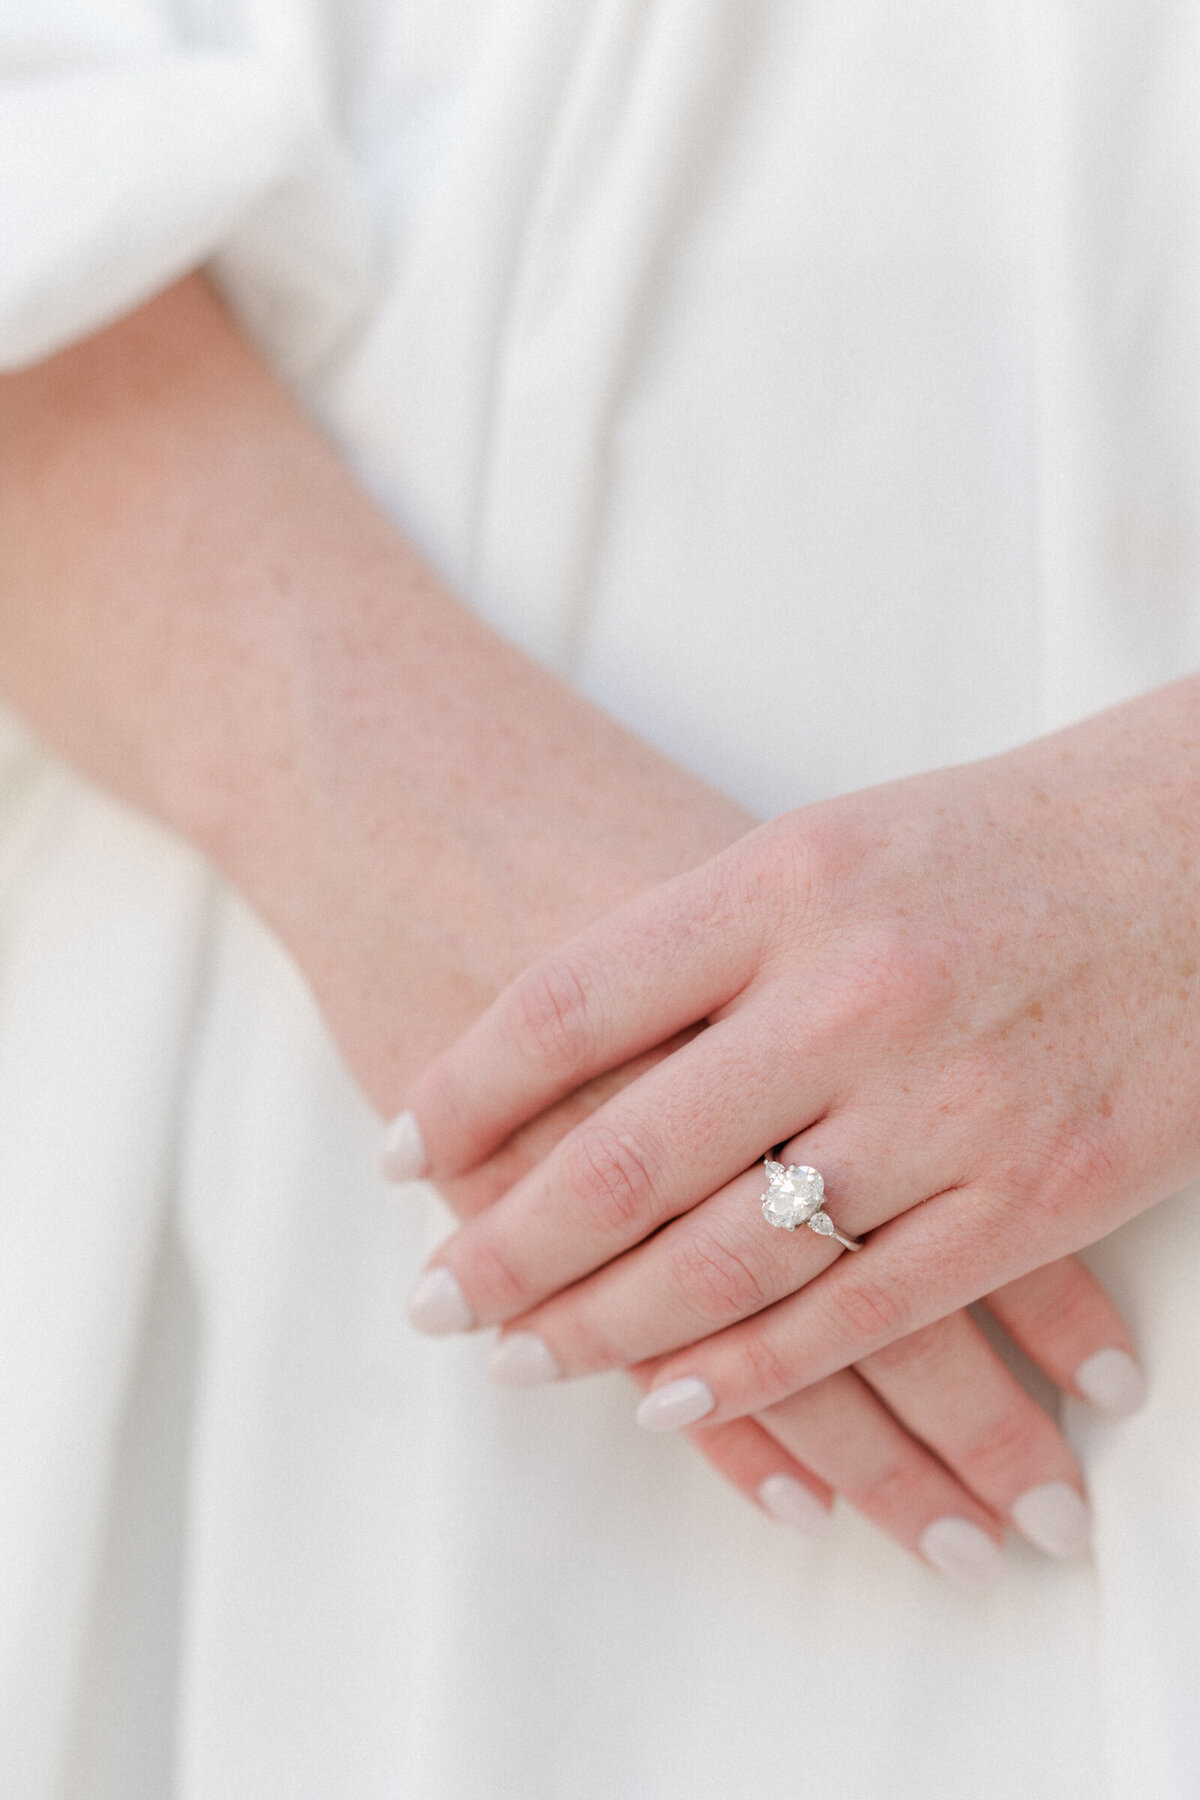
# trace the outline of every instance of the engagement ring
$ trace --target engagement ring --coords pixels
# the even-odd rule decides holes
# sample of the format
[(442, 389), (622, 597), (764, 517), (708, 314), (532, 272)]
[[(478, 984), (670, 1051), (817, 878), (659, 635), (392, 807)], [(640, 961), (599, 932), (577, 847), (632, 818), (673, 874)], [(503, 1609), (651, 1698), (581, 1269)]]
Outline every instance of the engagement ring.
[(771, 1225), (791, 1231), (804, 1224), (819, 1235), (831, 1237), (848, 1250), (859, 1250), (862, 1244), (840, 1232), (824, 1210), (824, 1184), (822, 1176), (816, 1169), (806, 1165), (786, 1167), (768, 1156), (764, 1160), (769, 1185), (762, 1197), (763, 1215)]

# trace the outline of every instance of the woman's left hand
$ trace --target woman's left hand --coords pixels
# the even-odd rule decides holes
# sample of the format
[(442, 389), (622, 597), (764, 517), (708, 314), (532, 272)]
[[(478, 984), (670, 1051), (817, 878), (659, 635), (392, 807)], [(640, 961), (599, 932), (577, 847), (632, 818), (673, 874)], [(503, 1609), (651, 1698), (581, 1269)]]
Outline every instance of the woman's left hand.
[[(834, 1491), (894, 1540), (954, 1581), (985, 1587), (1001, 1575), (1000, 1542), (1008, 1522), (1049, 1555), (1072, 1556), (1086, 1548), (1090, 1528), (1082, 1474), (1061, 1431), (1012, 1374), (978, 1323), (961, 1310), (762, 1412), (714, 1426), (703, 1421), (686, 1433), (710, 1464), (758, 1507), (805, 1532), (825, 1530)], [(1056, 1386), (1080, 1396), (1111, 1416), (1135, 1409), (1143, 1391), (1128, 1331), (1110, 1299), (1076, 1257), (1066, 1257), (1011, 1284), (986, 1302), (993, 1318)], [(443, 1195), (460, 1219), (476, 1217), (538, 1165), (564, 1135), (683, 1042), (678, 1037), (632, 1064), (588, 1084), (524, 1127), (469, 1175), (443, 1184)], [(538, 1341), (520, 1330), (503, 1334), (493, 1349), (493, 1372), (504, 1385), (524, 1386), (555, 1378), (558, 1370)], [(461, 1326), (446, 1310), (440, 1269), (414, 1321), (434, 1332)], [(652, 1360), (631, 1371), (643, 1392), (654, 1384)]]
[[(1200, 1173), (1200, 906), (1200, 681), (1192, 678), (1020, 750), (801, 810), (772, 821), (699, 868), (630, 903), (533, 967), (425, 1075), (410, 1099), (435, 1180), (466, 1173), (559, 1097), (698, 1022), (707, 1027), (610, 1099), (438, 1252), (475, 1324), (515, 1323), (539, 1335), (568, 1375), (659, 1357), (645, 1421), (689, 1418), (717, 1423), (758, 1411), (1106, 1233)], [(834, 1224), (868, 1243), (854, 1256), (814, 1233), (773, 1231), (759, 1211), (764, 1151), (783, 1142), (782, 1161), (820, 1169)]]

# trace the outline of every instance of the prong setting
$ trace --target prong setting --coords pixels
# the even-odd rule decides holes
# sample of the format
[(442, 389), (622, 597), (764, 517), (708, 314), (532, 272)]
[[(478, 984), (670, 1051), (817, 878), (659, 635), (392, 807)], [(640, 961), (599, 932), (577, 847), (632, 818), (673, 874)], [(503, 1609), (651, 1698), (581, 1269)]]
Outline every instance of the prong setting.
[(764, 1218), (774, 1227), (793, 1232), (802, 1224), (821, 1237), (831, 1238), (847, 1250), (859, 1250), (861, 1242), (839, 1231), (824, 1209), (824, 1181), (819, 1171), (808, 1165), (784, 1165), (769, 1157), (764, 1157), (764, 1165), (768, 1180), (767, 1191), (760, 1197)]

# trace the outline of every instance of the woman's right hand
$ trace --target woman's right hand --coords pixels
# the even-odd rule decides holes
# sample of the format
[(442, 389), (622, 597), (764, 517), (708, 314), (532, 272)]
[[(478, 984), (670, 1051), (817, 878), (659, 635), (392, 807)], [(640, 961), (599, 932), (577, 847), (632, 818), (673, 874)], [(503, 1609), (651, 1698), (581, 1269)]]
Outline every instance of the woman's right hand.
[[(381, 1111), (390, 1112), (430, 1058), (455, 1038), (522, 968), (615, 906), (730, 844), (752, 824), (740, 810), (648, 749), (493, 634), (454, 600), (357, 488), (336, 456), (279, 390), (206, 285), (193, 277), (96, 339), (0, 384), (0, 658), (7, 695), (45, 737), (89, 775), (198, 843), (272, 925), (308, 978), (355, 1076)], [(949, 1516), (977, 1529), (957, 1545), (959, 1573), (978, 1572), (999, 1536), (1008, 1488), (1080, 1479), (1065, 1443), (961, 1316), (915, 1341), (906, 1365), (838, 1377), (792, 1408), (694, 1434), (710, 1460), (751, 1496), (814, 1520), (836, 1486), (907, 1546), (950, 1568), (954, 1552), (927, 1538), (930, 1525)], [(464, 1214), (501, 1193), (535, 1152), (608, 1088), (604, 1082), (556, 1107), (447, 1197)], [(1066, 1351), (1050, 1285), (1008, 1301), (1010, 1327), (1061, 1381)], [(1073, 1341), (1128, 1345), (1110, 1303), (1075, 1264), (1064, 1266)]]

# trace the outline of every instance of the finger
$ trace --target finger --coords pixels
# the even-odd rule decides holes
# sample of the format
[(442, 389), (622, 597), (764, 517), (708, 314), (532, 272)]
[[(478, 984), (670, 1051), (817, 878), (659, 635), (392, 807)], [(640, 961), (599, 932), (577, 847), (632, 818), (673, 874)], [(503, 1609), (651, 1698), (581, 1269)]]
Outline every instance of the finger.
[(1023, 1274), (1041, 1257), (1055, 1258), (1071, 1246), (1054, 1238), (1065, 1233), (1044, 1220), (1042, 1234), (1014, 1229), (1013, 1207), (973, 1187), (938, 1194), (875, 1230), (860, 1255), (842, 1255), (820, 1278), (768, 1309), (664, 1361), (638, 1414), (644, 1423), (665, 1417), (680, 1425), (708, 1416), (715, 1423), (758, 1411), (979, 1298), (992, 1289)]
[(866, 1357), (856, 1368), (900, 1422), (925, 1443), (994, 1512), (1008, 1519), (1034, 1544), (1048, 1554), (1063, 1557), (1078, 1555), (1090, 1540), (1090, 1520), (1080, 1469), (1056, 1425), (1013, 1376), (967, 1313), (959, 1311)]
[(410, 1096), (408, 1116), (417, 1121), (428, 1169), (417, 1173), (456, 1174), (473, 1167), (525, 1123), (598, 1074), (643, 1053), (722, 1006), (749, 980), (755, 961), (755, 940), (743, 908), (709, 864), (704, 872), (685, 875), (624, 906), (520, 975), (477, 1022), (425, 1072)]
[[(795, 1459), (759, 1423), (745, 1418), (707, 1430), (692, 1430), (685, 1434), (713, 1469), (772, 1518), (807, 1535), (824, 1535), (832, 1528), (832, 1489)], [(643, 1389), (648, 1384), (649, 1371), (632, 1371), (635, 1380)]]
[(1119, 1417), (1136, 1411), (1145, 1398), (1146, 1381), (1136, 1358), (1132, 1337), (1113, 1300), (1082, 1262), (1072, 1255), (1038, 1269), (988, 1295), (985, 1305), (1032, 1360), (1059, 1386), (1078, 1395), (1110, 1416)]
[[(421, 1325), (421, 1292), (454, 1282), (475, 1324), (500, 1323), (528, 1310), (552, 1293), (579, 1280), (713, 1193), (760, 1155), (762, 1143), (776, 1141), (789, 1121), (821, 1109), (828, 1096), (815, 1084), (806, 1092), (781, 1061), (764, 1064), (754, 1017), (745, 1013), (710, 1028), (628, 1087), (559, 1144), (533, 1173), (441, 1247), (410, 1308), (415, 1323)], [(731, 1107), (730, 1095), (747, 1096), (743, 1104)]]
[(832, 1524), (832, 1493), (828, 1486), (789, 1455), (777, 1441), (752, 1420), (737, 1420), (709, 1431), (691, 1430), (686, 1435), (712, 1467), (745, 1496), (775, 1520), (811, 1537), (828, 1534)]
[(641, 1057), (593, 1079), (523, 1127), (480, 1164), (463, 1176), (440, 1178), (436, 1186), (450, 1209), (461, 1220), (472, 1218), (509, 1192), (523, 1177), (530, 1173), (571, 1130), (598, 1111), (608, 1100), (696, 1035), (695, 1030), (677, 1035)]
[(1001, 1574), (1002, 1527), (990, 1511), (927, 1450), (910, 1436), (855, 1373), (846, 1370), (765, 1411), (760, 1421), (791, 1453), (902, 1546), (948, 1578), (971, 1588), (991, 1587)]
[[(835, 1244), (809, 1230), (775, 1230), (762, 1215), (764, 1172), (759, 1165), (605, 1266), (512, 1322), (526, 1351), (529, 1334), (539, 1335), (551, 1353), (546, 1365), (572, 1376), (627, 1365), (691, 1345), (777, 1302), (823, 1272), (840, 1253)], [(934, 1144), (917, 1145), (907, 1163), (901, 1162), (892, 1122), (883, 1113), (834, 1112), (785, 1148), (788, 1161), (810, 1160), (825, 1172), (829, 1213), (849, 1234), (868, 1230), (898, 1210), (922, 1200), (930, 1184), (948, 1180), (956, 1164), (934, 1160), (941, 1153)], [(497, 1372), (503, 1380), (508, 1339), (501, 1336), (494, 1353)]]

